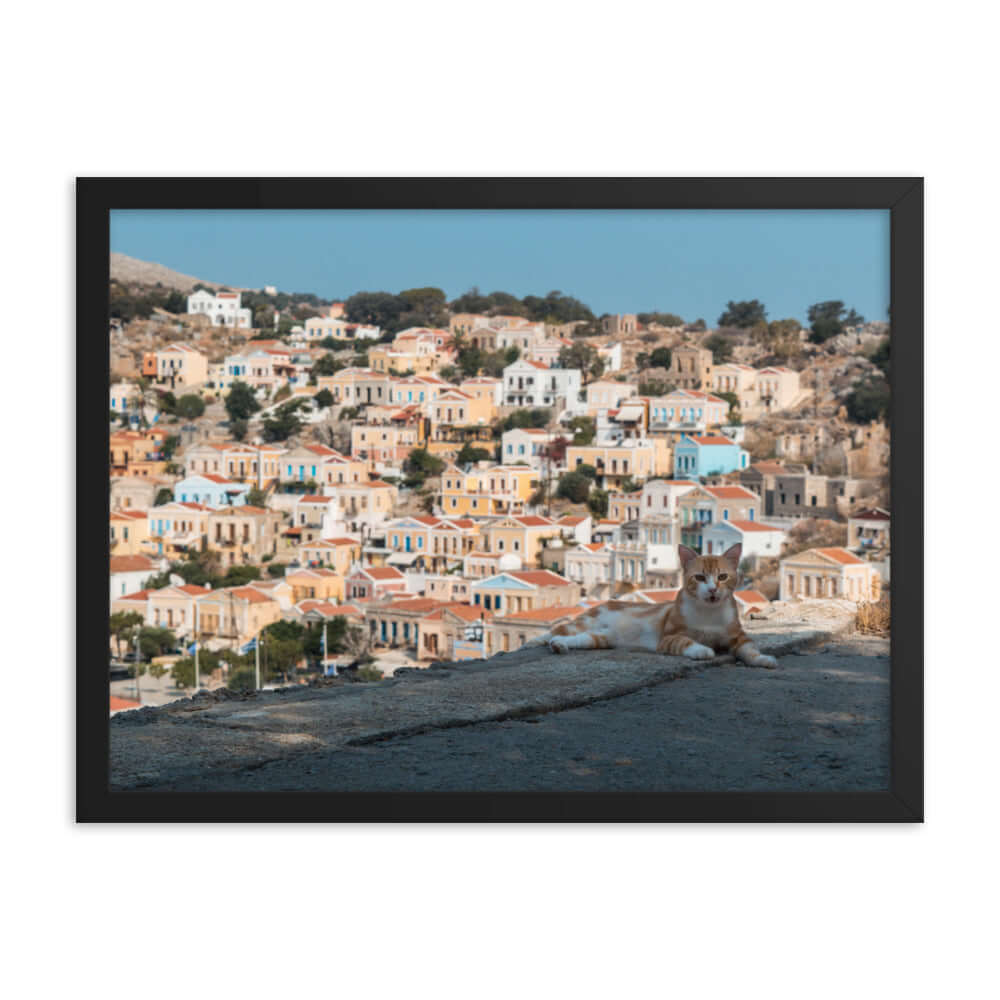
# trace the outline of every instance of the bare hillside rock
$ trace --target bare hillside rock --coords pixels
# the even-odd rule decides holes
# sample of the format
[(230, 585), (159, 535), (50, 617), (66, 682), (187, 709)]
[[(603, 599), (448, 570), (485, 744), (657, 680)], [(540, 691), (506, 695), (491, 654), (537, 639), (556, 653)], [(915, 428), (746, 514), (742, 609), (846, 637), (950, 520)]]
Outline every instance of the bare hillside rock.
[(182, 292), (190, 292), (197, 283), (215, 289), (227, 287), (235, 291), (243, 291), (240, 287), (232, 284), (228, 285), (179, 273), (158, 263), (139, 260), (120, 253), (111, 252), (110, 277), (124, 283), (137, 283), (151, 285), (159, 283), (168, 288), (172, 288)]

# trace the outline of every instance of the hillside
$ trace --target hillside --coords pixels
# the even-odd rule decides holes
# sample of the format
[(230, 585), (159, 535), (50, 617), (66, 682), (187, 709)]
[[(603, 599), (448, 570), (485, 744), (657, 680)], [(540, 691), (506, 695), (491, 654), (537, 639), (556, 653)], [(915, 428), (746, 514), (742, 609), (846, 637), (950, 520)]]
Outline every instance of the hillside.
[(182, 274), (157, 263), (144, 261), (119, 253), (112, 252), (110, 256), (110, 277), (124, 283), (136, 283), (155, 286), (158, 282), (165, 287), (188, 293), (198, 283), (214, 289), (228, 287), (235, 291), (243, 291), (238, 286), (228, 285)]

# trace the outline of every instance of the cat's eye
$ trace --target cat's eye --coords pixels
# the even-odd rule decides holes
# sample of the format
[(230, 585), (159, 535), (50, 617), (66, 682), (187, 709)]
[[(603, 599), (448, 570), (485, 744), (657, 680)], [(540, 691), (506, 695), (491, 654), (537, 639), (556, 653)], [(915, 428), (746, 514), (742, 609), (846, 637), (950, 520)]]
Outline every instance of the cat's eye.
[(702, 574), (696, 574), (694, 577), (695, 580), (699, 582), (705, 582), (706, 577)]
[(717, 579), (720, 581), (724, 581), (724, 580), (728, 579), (728, 574), (724, 573), (720, 573), (722, 574), (719, 574)]

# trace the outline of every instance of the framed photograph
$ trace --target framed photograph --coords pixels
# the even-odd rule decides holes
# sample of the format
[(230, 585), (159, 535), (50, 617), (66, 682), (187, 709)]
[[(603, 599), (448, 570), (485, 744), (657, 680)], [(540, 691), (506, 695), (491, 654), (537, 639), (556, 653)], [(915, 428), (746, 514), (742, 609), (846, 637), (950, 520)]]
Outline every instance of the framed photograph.
[(359, 178), (311, 179), (83, 178), (77, 184), (78, 821), (923, 821), (923, 186), (920, 178)]

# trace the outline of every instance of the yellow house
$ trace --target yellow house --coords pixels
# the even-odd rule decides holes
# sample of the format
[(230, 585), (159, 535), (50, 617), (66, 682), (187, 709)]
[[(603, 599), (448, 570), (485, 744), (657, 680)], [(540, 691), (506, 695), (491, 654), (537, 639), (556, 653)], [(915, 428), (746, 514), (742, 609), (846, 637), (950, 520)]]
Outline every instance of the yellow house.
[(486, 395), (474, 396), (453, 388), (440, 393), (437, 398), (431, 405), (431, 417), (435, 428), (446, 426), (460, 427), (465, 426), (483, 426), (491, 424), (496, 412), (491, 397)]
[(321, 567), (313, 568), (302, 568), (286, 572), (284, 579), (292, 588), (292, 599), (295, 604), (307, 599), (342, 601), (345, 593), (344, 577), (333, 570)]
[(561, 536), (561, 526), (548, 518), (535, 515), (515, 515), (501, 519), (482, 527), (482, 534), (486, 541), (488, 551), (492, 553), (517, 555), (522, 561), (522, 565), (527, 567), (538, 564), (543, 539), (554, 538)]
[(147, 512), (143, 510), (128, 509), (110, 512), (109, 519), (110, 551), (112, 555), (128, 555), (147, 554), (148, 550), (146, 543), (149, 538)]
[(567, 448), (566, 459), (567, 469), (573, 470), (584, 464), (593, 466), (597, 471), (597, 480), (607, 488), (619, 489), (626, 478), (638, 482), (655, 475), (669, 475), (672, 471), (670, 463), (672, 452), (669, 442), (664, 439), (645, 438), (624, 441), (610, 445), (572, 445)]
[(206, 545), (208, 549), (219, 553), (223, 568), (235, 565), (259, 563), (264, 555), (276, 554), (279, 531), (283, 515), (279, 512), (247, 505), (217, 510), (208, 515), (206, 521)]
[(264, 628), (282, 618), (282, 611), (278, 601), (268, 594), (251, 586), (213, 590), (197, 599), (198, 616), (197, 632), (201, 640), (228, 640), (234, 645), (238, 646), (250, 641)]
[(333, 396), (335, 405), (344, 405), (352, 407), (362, 405), (388, 405), (391, 401), (391, 383), (387, 374), (375, 372), (370, 368), (360, 368), (353, 367), (344, 369), (330, 376), (317, 376), (317, 389), (328, 389)]
[(342, 577), (347, 576), (353, 563), (360, 560), (361, 550), (361, 543), (356, 540), (342, 537), (326, 539), (303, 545), (298, 550), (299, 562), (310, 568), (321, 566), (331, 569)]
[(503, 571), (492, 577), (477, 581), (472, 585), (473, 605), (498, 614), (509, 614), (560, 605), (566, 606), (578, 603), (581, 598), (581, 586), (549, 570)]
[(399, 350), (389, 345), (384, 344), (370, 349), (368, 353), (369, 363), (376, 372), (387, 374), (394, 372), (401, 373), (409, 371), (418, 374), (435, 371), (442, 362), (438, 355), (431, 353), (426, 354)]
[(857, 602), (878, 600), (881, 593), (881, 576), (876, 566), (854, 555), (843, 547), (813, 548), (782, 559), (779, 563), (779, 600), (799, 598), (841, 598)]
[(472, 469), (465, 474), (455, 466), (448, 467), (442, 475), (440, 506), (445, 516), (489, 516), (493, 515), (523, 513), (525, 505), (537, 487), (536, 471), (527, 466), (511, 465), (500, 465), (482, 469)]

